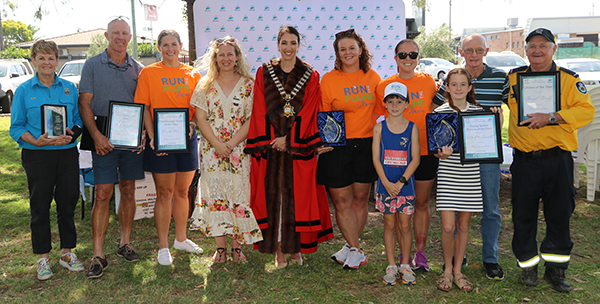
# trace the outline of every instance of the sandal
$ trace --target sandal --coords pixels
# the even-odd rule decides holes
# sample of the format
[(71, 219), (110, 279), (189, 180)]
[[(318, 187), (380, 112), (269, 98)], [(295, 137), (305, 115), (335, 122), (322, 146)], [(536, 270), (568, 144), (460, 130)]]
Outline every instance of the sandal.
[[(238, 263), (246, 264), (247, 262), (247, 260), (244, 254), (243, 253), (241, 248), (232, 248), (231, 252), (232, 256), (232, 259), (234, 263)], [(235, 254), (237, 254), (237, 258), (236, 258)]]
[(227, 258), (225, 254), (226, 250), (226, 248), (218, 247), (220, 248), (217, 248), (212, 258), (212, 261), (216, 263), (225, 263)]
[(437, 288), (442, 291), (446, 292), (450, 291), (452, 287), (453, 275), (450, 273), (443, 272), (439, 279), (436, 283), (437, 283)]
[(299, 259), (295, 259), (294, 260), (293, 255), (290, 255), (292, 265), (293, 263), (297, 264), (301, 266), (303, 265), (303, 261), (302, 256), (300, 253), (298, 253)]
[(461, 273), (454, 275), (453, 283), (460, 289), (467, 292), (472, 291), (473, 287), (472, 283), (468, 281), (468, 279)]

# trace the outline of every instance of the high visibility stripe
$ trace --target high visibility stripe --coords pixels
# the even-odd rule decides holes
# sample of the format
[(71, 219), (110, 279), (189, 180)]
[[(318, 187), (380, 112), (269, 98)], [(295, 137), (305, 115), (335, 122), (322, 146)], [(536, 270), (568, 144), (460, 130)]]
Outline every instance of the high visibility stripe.
[(549, 254), (547, 254), (541, 253), (541, 257), (546, 261), (549, 262), (564, 263), (569, 262), (570, 258), (570, 255)]
[(532, 267), (536, 265), (540, 262), (540, 257), (537, 255), (531, 259), (524, 261), (523, 262), (519, 261), (518, 262), (519, 267), (524, 268)]

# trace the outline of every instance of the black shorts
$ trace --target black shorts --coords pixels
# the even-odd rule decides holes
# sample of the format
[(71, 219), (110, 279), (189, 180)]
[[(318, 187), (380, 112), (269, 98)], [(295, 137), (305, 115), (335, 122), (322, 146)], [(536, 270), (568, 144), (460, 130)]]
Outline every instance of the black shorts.
[(436, 177), (439, 163), (439, 159), (433, 155), (429, 155), (423, 156), (421, 154), (420, 163), (414, 174), (415, 180), (422, 181), (432, 180)]
[(147, 141), (144, 153), (144, 170), (154, 173), (161, 173), (165, 174), (170, 173), (195, 171), (198, 167), (199, 160), (198, 153), (198, 143), (197, 134), (194, 130), (193, 136), (189, 139), (190, 143), (190, 153), (169, 153), (168, 155), (160, 156), (156, 155), (149, 145), (149, 141)]
[(319, 155), (317, 171), (317, 183), (324, 185), (329, 188), (342, 188), (351, 185), (356, 182), (361, 183), (373, 183), (377, 178), (377, 174), (373, 165), (372, 154), (372, 138), (362, 138), (358, 139), (348, 139), (345, 147), (335, 147), (332, 151)]

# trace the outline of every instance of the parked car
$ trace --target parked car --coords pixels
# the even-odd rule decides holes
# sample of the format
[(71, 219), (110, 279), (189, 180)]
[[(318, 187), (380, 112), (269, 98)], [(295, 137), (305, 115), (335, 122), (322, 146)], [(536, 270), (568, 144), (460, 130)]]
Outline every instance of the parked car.
[(63, 65), (58, 74), (58, 76), (69, 81), (73, 82), (78, 88), (81, 76), (81, 72), (84, 64), (86, 60), (82, 59), (83, 60), (75, 60), (67, 62)]
[(424, 72), (433, 76), (436, 80), (444, 79), (446, 74), (451, 70), (455, 68), (460, 67), (444, 59), (438, 58), (421, 58), (419, 64), (420, 72)]
[(518, 67), (527, 65), (527, 62), (520, 56), (511, 51), (504, 51), (499, 53), (497, 52), (488, 52), (486, 56), (483, 58), (483, 62), (490, 66), (490, 67), (494, 67), (499, 68), (503, 70), (507, 73), (512, 69)]
[(9, 113), (11, 110), (13, 94), (16, 89), (20, 84), (30, 79), (33, 75), (33, 69), (30, 69), (31, 65), (27, 61), (27, 65), (21, 60), (2, 60), (0, 63), (0, 86), (5, 95), (0, 100), (0, 105), (2, 109), (2, 113)]
[(600, 60), (596, 59), (588, 58), (579, 58), (575, 59), (563, 59), (555, 60), (556, 64), (562, 67), (564, 67), (577, 73), (585, 85), (588, 91), (594, 88), (600, 87)]

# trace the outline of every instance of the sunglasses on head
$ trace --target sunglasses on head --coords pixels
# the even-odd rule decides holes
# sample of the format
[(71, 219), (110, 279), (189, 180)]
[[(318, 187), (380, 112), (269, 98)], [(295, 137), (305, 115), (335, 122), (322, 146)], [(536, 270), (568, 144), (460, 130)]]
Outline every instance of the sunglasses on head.
[(335, 34), (335, 36), (337, 39), (342, 38), (348, 36), (355, 36), (355, 30), (353, 29), (348, 29), (348, 30), (340, 32)]
[(403, 52), (399, 52), (398, 54), (397, 52), (397, 57), (402, 60), (407, 58), (407, 56), (411, 58), (409, 59), (418, 59), (416, 58), (420, 55), (419, 54), (418, 52), (408, 52), (410, 53)]

